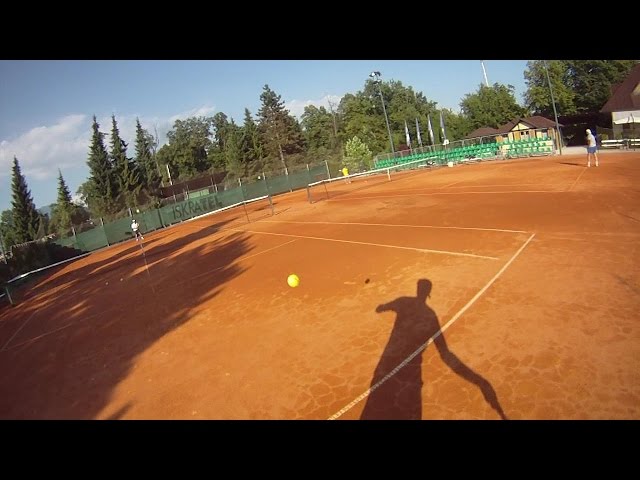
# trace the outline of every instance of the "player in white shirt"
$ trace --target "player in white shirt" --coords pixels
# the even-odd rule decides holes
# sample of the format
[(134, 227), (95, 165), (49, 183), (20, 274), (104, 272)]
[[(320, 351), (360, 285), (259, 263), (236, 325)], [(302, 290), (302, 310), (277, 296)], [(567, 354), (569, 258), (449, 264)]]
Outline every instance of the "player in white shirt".
[(144, 238), (139, 230), (139, 225), (136, 220), (135, 217), (132, 221), (131, 225), (132, 231), (136, 239), (136, 241), (139, 241), (139, 238), (143, 240), (144, 240)]
[(590, 129), (586, 129), (587, 138), (586, 136), (587, 142), (588, 162), (587, 166), (590, 167), (591, 165), (591, 157), (593, 156), (595, 160), (595, 166), (598, 167), (599, 165), (597, 153), (597, 149), (596, 140)]

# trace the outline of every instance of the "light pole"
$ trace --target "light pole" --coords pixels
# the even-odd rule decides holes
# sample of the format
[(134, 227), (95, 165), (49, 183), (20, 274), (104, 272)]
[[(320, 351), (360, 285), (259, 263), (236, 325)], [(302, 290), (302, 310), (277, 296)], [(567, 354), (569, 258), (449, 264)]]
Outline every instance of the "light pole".
[(558, 119), (555, 102), (554, 97), (547, 66), (546, 60), (543, 60), (543, 64), (545, 69), (547, 79), (550, 91), (551, 97), (554, 113), (556, 126), (556, 130), (558, 138), (559, 153), (562, 155), (562, 139)]
[(382, 74), (378, 71), (373, 71), (369, 76), (374, 79), (374, 81), (378, 86), (384, 114), (390, 142), (391, 149), (391, 153), (395, 153), (393, 141), (388, 118), (384, 101), (381, 88), (381, 82), (379, 78)]

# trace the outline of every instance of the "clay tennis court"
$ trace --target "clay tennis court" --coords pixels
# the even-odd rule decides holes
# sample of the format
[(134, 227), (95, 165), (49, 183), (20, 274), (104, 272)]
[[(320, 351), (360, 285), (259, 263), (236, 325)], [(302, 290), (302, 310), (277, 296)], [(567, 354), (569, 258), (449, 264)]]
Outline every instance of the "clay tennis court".
[[(488, 162), (397, 174), (388, 181), (335, 183), (311, 192), (315, 203), (309, 203), (305, 191), (274, 197), (275, 215), (268, 215), (268, 205), (255, 205), (249, 210), (250, 224), (241, 210), (216, 214), (145, 235), (144, 253), (135, 241), (126, 242), (53, 269), (15, 293), (16, 306), (0, 308), (0, 419), (640, 419), (640, 153), (602, 153), (600, 167), (587, 169), (582, 155)], [(302, 279), (299, 287), (290, 289), (285, 279), (294, 272)]]

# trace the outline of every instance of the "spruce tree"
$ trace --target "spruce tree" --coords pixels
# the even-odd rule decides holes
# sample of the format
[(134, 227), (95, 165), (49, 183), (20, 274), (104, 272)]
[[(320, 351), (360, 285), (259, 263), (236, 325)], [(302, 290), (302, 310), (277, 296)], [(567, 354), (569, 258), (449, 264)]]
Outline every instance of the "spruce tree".
[(260, 97), (262, 105), (259, 111), (260, 123), (259, 123), (263, 144), (267, 155), (273, 160), (279, 159), (283, 167), (287, 169), (287, 164), (285, 160), (285, 153), (286, 155), (302, 152), (304, 148), (304, 141), (301, 129), (296, 120), (290, 116), (288, 111), (285, 107), (280, 95), (278, 95), (266, 85), (263, 88), (263, 92)]
[(258, 127), (253, 119), (249, 109), (245, 108), (245, 112), (244, 123), (242, 128), (241, 149), (241, 153), (245, 163), (248, 173), (260, 172), (263, 167), (263, 150), (260, 138)]
[(116, 120), (114, 115), (112, 115), (112, 123), (111, 138), (110, 142), (111, 150), (110, 154), (115, 173), (117, 193), (114, 197), (118, 199), (119, 208), (136, 205), (137, 196), (141, 188), (139, 173), (132, 162), (127, 156), (127, 144), (120, 136)]
[(40, 225), (40, 218), (25, 179), (21, 172), (18, 159), (14, 157), (12, 184), (12, 205), (13, 227), (13, 237), (16, 243), (21, 243), (31, 241), (36, 239)]
[(242, 129), (236, 125), (232, 119), (230, 124), (228, 125), (228, 129), (224, 152), (226, 163), (226, 169), (233, 177), (238, 178), (243, 177), (245, 173), (245, 165), (243, 161), (242, 150)]
[(74, 210), (74, 206), (72, 203), (72, 197), (60, 170), (59, 169), (57, 202), (54, 207), (52, 221), (55, 225), (56, 231), (61, 235), (67, 234), (71, 227)]
[(88, 160), (87, 163), (90, 170), (90, 176), (86, 190), (86, 197), (90, 210), (97, 215), (107, 215), (114, 212), (116, 208), (114, 199), (116, 190), (114, 174), (114, 170), (104, 144), (104, 134), (99, 131), (99, 125), (94, 114), (92, 129), (93, 130)]
[(160, 185), (161, 179), (153, 153), (153, 138), (141, 125), (139, 119), (136, 119), (135, 161), (137, 170), (140, 174), (140, 182), (146, 189), (150, 195), (155, 195)]

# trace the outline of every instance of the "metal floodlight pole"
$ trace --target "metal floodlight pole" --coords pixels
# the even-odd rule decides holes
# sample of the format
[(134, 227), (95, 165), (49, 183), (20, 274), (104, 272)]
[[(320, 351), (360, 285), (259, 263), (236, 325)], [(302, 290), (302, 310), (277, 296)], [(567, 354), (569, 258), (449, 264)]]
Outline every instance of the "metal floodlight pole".
[(562, 139), (558, 119), (552, 86), (551, 84), (548, 70), (546, 60), (543, 60), (543, 64), (545, 69), (547, 79), (550, 91), (553, 108), (556, 126), (556, 130), (558, 138), (558, 143), (560, 155), (562, 155)]
[(381, 100), (385, 119), (386, 125), (388, 132), (391, 149), (391, 154), (395, 153), (395, 149), (394, 146), (388, 118), (381, 88), (381, 82), (379, 78), (381, 75), (381, 73), (377, 71), (373, 71), (369, 76), (374, 79), (374, 83), (378, 84), (379, 93)]

